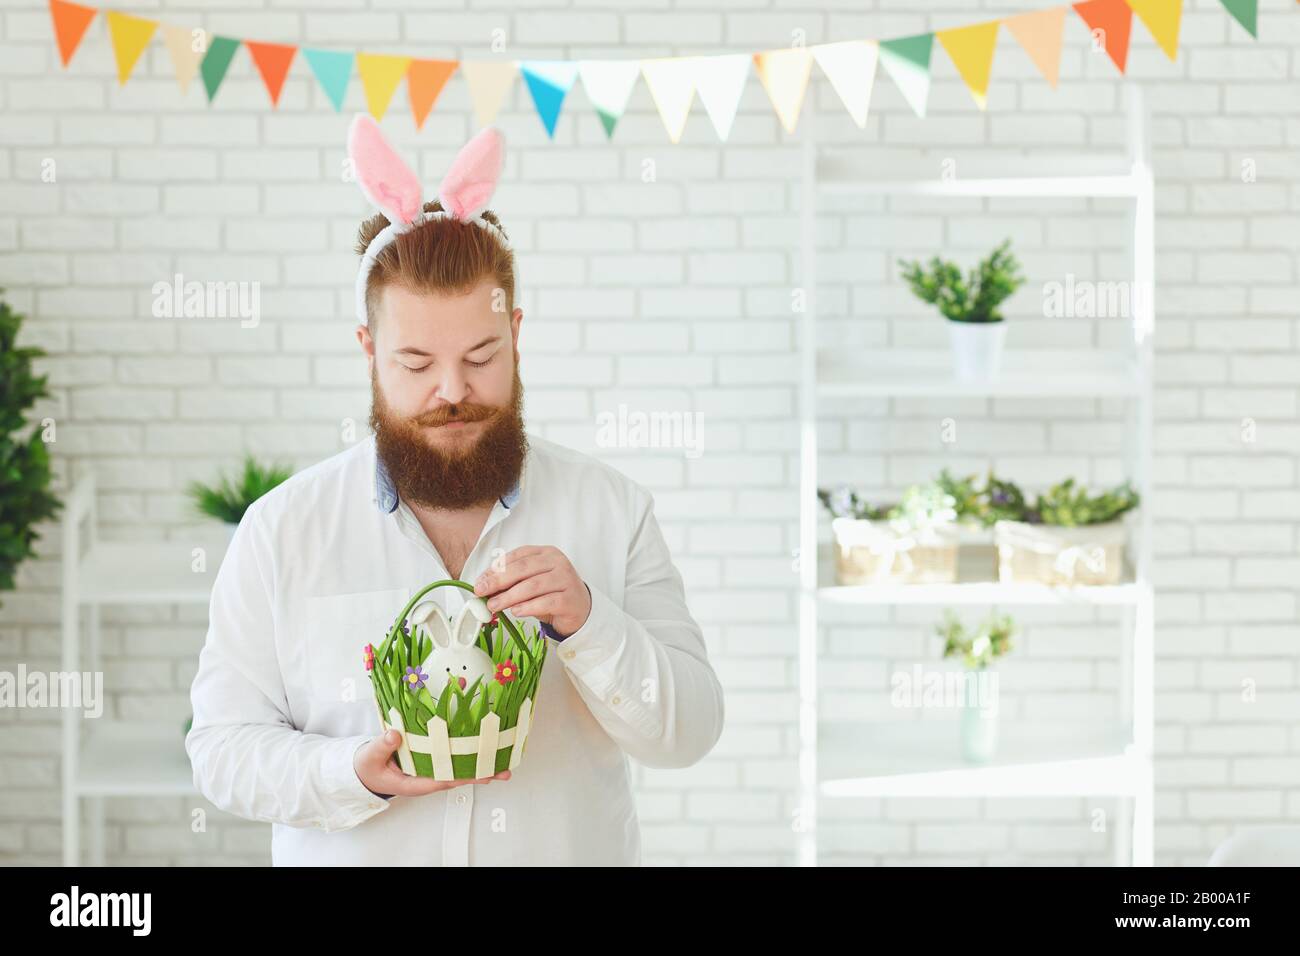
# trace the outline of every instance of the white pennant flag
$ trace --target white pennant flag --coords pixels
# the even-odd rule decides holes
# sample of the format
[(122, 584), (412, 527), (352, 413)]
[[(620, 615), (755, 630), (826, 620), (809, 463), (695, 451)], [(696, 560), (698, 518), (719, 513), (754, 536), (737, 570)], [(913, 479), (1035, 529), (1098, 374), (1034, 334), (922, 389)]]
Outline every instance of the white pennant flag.
[(683, 131), (695, 93), (693, 56), (676, 58), (657, 58), (640, 61), (642, 72), (666, 130), (672, 142), (677, 144)]
[(734, 121), (752, 60), (749, 54), (729, 54), (694, 58), (694, 82), (700, 98), (720, 140), (726, 141)]
[(815, 45), (811, 48), (814, 59), (827, 77), (853, 119), (860, 128), (865, 127), (879, 55), (878, 46), (874, 41), (847, 41)]

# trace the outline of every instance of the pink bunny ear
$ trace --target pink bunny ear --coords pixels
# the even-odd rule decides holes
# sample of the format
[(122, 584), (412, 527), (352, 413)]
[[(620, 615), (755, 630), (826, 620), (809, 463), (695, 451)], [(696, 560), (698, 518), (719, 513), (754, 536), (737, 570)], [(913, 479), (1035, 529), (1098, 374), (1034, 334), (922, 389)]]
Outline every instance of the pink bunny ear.
[(462, 221), (469, 220), (486, 208), (500, 178), (504, 159), (504, 136), (497, 128), (490, 126), (480, 131), (461, 148), (439, 187), (439, 197), (443, 208)]
[(377, 123), (367, 114), (358, 114), (353, 119), (348, 134), (347, 147), (360, 187), (368, 199), (381, 209), (392, 223), (409, 223), (422, 211), (421, 187), (416, 175), (390, 146)]

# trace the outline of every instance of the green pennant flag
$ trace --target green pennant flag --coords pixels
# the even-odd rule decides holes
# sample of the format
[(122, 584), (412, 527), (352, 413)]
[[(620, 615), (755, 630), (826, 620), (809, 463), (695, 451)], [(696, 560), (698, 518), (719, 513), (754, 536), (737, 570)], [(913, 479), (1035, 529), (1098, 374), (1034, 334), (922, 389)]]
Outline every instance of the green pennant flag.
[(201, 64), (200, 71), (209, 101), (212, 101), (225, 76), (232, 59), (240, 44), (240, 40), (226, 37), (214, 36)]
[(1223, 6), (1252, 36), (1257, 38), (1257, 0), (1220, 0)]
[(932, 33), (879, 42), (879, 60), (917, 116), (924, 117), (930, 84), (930, 63), (934, 37)]

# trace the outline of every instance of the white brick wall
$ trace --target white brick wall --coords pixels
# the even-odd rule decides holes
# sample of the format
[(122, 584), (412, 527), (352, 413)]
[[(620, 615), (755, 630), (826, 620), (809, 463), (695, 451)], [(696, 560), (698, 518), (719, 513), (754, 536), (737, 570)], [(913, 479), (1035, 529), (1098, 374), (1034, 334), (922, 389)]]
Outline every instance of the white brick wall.
[[(789, 297), (798, 281), (798, 154), (751, 76), (729, 144), (719, 146), (697, 102), (680, 146), (670, 146), (642, 84), (611, 145), (576, 87), (549, 143), (520, 83), (500, 118), (511, 148), (497, 205), (520, 251), (529, 427), (566, 444), (600, 453), (649, 486), (727, 692), (728, 728), (713, 755), (688, 771), (636, 770), (648, 863), (791, 863), (796, 762), (796, 597), (789, 556), (797, 541), (797, 337)], [(104, 21), (96, 21), (69, 71), (59, 70), (43, 0), (9, 0), (0, 16), (0, 286), (30, 318), (25, 339), (48, 349), (60, 480), (93, 471), (110, 533), (144, 537), (192, 531), (182, 488), (249, 450), (306, 465), (340, 449), (339, 420), (367, 414), (364, 368), (350, 334), (352, 235), (367, 206), (339, 175), (346, 118), (365, 103), (355, 77), (343, 116), (334, 114), (300, 59), (274, 112), (244, 50), (211, 108), (198, 82), (182, 97), (158, 40), (125, 88), (117, 86)], [(1200, 865), (1234, 824), (1292, 821), (1300, 814), (1300, 696), (1297, 676), (1300, 506), (1300, 13), (1290, 0), (1263, 0), (1255, 43), (1211, 0), (1187, 0), (1178, 62), (1170, 64), (1135, 22), (1129, 71), (1153, 103), (1158, 215), (1156, 499), (1157, 862)], [(698, 2), (472, 3), (433, 14), (417, 0), (324, 9), (312, 1), (164, 3), (126, 5), (134, 12), (252, 38), (439, 56), (476, 56), (499, 28), (516, 57), (660, 55), (786, 46), (797, 29), (811, 42), (948, 27), (1044, 4), (893, 0), (756, 5)], [(1069, 272), (1103, 281), (1124, 277), (1125, 209), (1114, 202), (852, 201), (820, 224), (824, 344), (865, 348), (943, 343), (896, 278), (895, 259), (939, 250), (969, 260), (1011, 235), (1032, 281), (1011, 303), (1013, 346), (1118, 342), (1123, 323), (1042, 318), (1040, 286)], [(1116, 150), (1123, 144), (1122, 83), (1070, 20), (1059, 91), (1050, 90), (1009, 36), (1001, 36), (987, 115), (976, 111), (945, 53), (936, 47), (930, 119), (912, 117), (888, 79), (878, 78), (868, 130), (858, 132), (820, 76), (807, 105), (828, 140), (874, 144), (905, 162), (1042, 149)], [(822, 425), (824, 481), (850, 480), (885, 495), (938, 469), (996, 467), (1033, 486), (1073, 473), (1094, 483), (1118, 480), (1123, 405), (1114, 401), (977, 401), (961, 409), (961, 442), (945, 451), (930, 437), (944, 402), (854, 402)], [(829, 863), (1107, 863), (1111, 838), (1092, 829), (1096, 802), (1080, 800), (849, 802), (823, 807)], [(1023, 610), (1024, 643), (1004, 669), (1004, 709), (1028, 718), (1107, 716), (1116, 707), (1118, 619), (1113, 612)], [(144, 609), (108, 614), (104, 646), (111, 715), (183, 723), (205, 609)], [(891, 669), (934, 659), (933, 608), (825, 617), (825, 712), (850, 717), (880, 714)], [(0, 863), (58, 861), (57, 713), (0, 710)], [(108, 850), (112, 862), (266, 862), (267, 828), (216, 815), (207, 834), (190, 833), (191, 800), (111, 800)], [(55, 528), (0, 611), (0, 668), (58, 666), (58, 553)], [(180, 271), (187, 279), (260, 281), (262, 321), (153, 319), (150, 287)], [(618, 408), (702, 413), (706, 454), (596, 449), (594, 416)], [(414, 132), (400, 91), (385, 125), (431, 183), (474, 126), (462, 78), (454, 76), (421, 134)], [(1256, 442), (1240, 441), (1245, 417), (1259, 423)], [(40, 181), (45, 160), (57, 162), (57, 183)], [(1253, 704), (1240, 699), (1244, 679), (1259, 687)], [(1257, 182), (1241, 182), (1245, 160), (1257, 165)]]

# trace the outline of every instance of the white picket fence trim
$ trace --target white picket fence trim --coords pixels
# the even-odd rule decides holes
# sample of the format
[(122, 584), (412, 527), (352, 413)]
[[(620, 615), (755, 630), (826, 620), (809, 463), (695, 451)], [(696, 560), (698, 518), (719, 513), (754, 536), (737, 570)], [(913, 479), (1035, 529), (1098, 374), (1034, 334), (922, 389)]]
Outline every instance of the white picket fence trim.
[(380, 707), (380, 718), (384, 731), (395, 728), (402, 736), (397, 752), (399, 764), (406, 775), (416, 775), (412, 754), (428, 754), (432, 760), (435, 780), (453, 780), (452, 756), (477, 755), (476, 777), (491, 777), (494, 773), (498, 748), (512, 746), (508, 768), (514, 770), (521, 761), (533, 720), (533, 701), (527, 697), (521, 703), (517, 726), (500, 731), (500, 716), (494, 713), (487, 713), (481, 721), (479, 734), (472, 736), (450, 737), (446, 721), (436, 715), (429, 720), (427, 736), (407, 731), (400, 713), (394, 706), (386, 716)]

